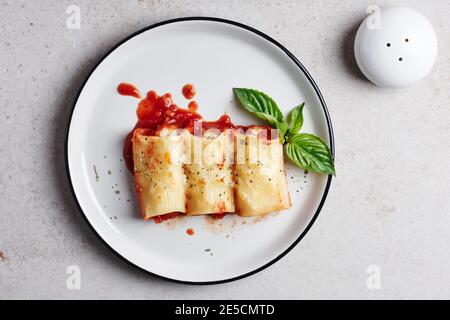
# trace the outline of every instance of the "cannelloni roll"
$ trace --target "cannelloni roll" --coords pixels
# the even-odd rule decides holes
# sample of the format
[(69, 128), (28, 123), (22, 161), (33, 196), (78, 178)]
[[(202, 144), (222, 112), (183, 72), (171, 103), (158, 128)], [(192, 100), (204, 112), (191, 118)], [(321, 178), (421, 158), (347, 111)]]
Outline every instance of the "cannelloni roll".
[(144, 129), (136, 129), (133, 134), (132, 142), (136, 190), (140, 201), (142, 214), (145, 219), (173, 212), (180, 212), (189, 215), (196, 215), (235, 212), (243, 216), (254, 216), (289, 208), (291, 204), (284, 169), (283, 150), (278, 138), (272, 140), (258, 137), (262, 129), (255, 128), (245, 132), (230, 133), (226, 131), (211, 133), (206, 132), (202, 137), (194, 136), (185, 130), (163, 129), (158, 136), (147, 136)]
[(231, 212), (235, 211), (231, 161), (227, 161), (228, 150), (228, 146), (232, 146), (232, 137), (225, 132), (205, 132), (204, 137), (199, 137), (190, 135), (189, 148), (191, 155), (190, 161), (184, 165), (185, 172), (187, 181), (186, 186), (186, 215), (195, 215)]
[(133, 134), (132, 142), (135, 180), (136, 190), (140, 203), (142, 216), (146, 219), (159, 215), (175, 212), (185, 212), (185, 187), (186, 179), (183, 168), (183, 163), (185, 158), (184, 141), (184, 136), (180, 135), (165, 129), (161, 131), (160, 136), (150, 136), (144, 135), (144, 129), (136, 129)]
[(288, 191), (284, 168), (283, 152), (282, 145), (278, 138), (270, 140), (263, 137), (258, 137), (262, 129), (253, 129), (246, 132), (245, 134), (241, 133), (236, 134), (236, 163), (234, 168), (234, 172), (236, 201), (236, 212), (242, 216), (254, 216), (285, 209), (291, 207), (291, 203)]

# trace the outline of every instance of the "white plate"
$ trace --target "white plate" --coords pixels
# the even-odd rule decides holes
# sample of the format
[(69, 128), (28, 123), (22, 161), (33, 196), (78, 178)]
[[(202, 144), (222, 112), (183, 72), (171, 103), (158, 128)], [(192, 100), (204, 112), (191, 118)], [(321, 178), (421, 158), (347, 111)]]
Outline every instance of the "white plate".
[[(304, 130), (320, 136), (334, 149), (331, 123), (323, 98), (309, 74), (296, 58), (277, 42), (266, 35), (242, 24), (215, 18), (184, 18), (164, 22), (149, 27), (127, 38), (106, 55), (90, 75), (82, 88), (75, 104), (68, 132), (66, 149), (68, 176), (81, 211), (95, 232), (111, 249), (132, 264), (155, 275), (180, 282), (195, 283), (216, 283), (234, 280), (256, 273), (278, 260), (298, 243), (312, 225), (324, 202), (331, 180), (331, 176), (304, 174), (303, 170), (287, 164), (288, 183), (293, 205), (291, 209), (262, 218), (246, 218), (230, 215), (219, 221), (204, 217), (186, 217), (158, 224), (140, 219), (130, 176), (122, 159), (122, 149), (124, 137), (136, 123), (136, 99), (119, 95), (116, 91), (117, 85), (123, 81), (133, 83), (144, 92), (153, 88), (160, 93), (169, 92), (174, 93), (174, 100), (181, 105), (187, 104), (181, 93), (181, 87), (186, 83), (194, 83), (197, 89), (196, 99), (200, 105), (199, 112), (208, 120), (216, 119), (225, 112), (229, 114), (234, 123), (243, 125), (256, 123), (255, 118), (243, 111), (233, 100), (232, 87), (253, 87), (270, 94), (285, 113), (302, 101), (306, 101)], [(185, 231), (193, 227), (195, 234), (190, 237)], [(99, 177), (97, 182), (94, 165)]]

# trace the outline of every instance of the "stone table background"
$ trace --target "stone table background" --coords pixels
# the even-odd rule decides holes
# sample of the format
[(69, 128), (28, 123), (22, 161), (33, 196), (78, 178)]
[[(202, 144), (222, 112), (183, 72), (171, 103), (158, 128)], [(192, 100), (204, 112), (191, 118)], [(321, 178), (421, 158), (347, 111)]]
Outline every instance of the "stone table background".
[[(309, 298), (450, 298), (450, 86), (450, 1), (395, 1), (412, 6), (426, 15), (435, 27), (439, 42), (439, 52), (435, 67), (427, 79), (410, 88), (399, 90), (380, 89), (363, 79), (353, 60), (352, 43), (354, 34), (367, 9), (375, 1), (259, 1), (81, 1), (2, 1), (0, 6), (0, 249), (5, 257), (0, 260), (0, 298), (124, 298), (128, 299), (211, 298), (232, 299)], [(63, 147), (68, 117), (77, 92), (88, 72), (105, 52), (124, 37), (150, 24), (171, 18), (194, 15), (213, 16), (231, 19), (248, 24), (276, 38), (296, 55), (309, 70), (320, 87), (329, 107), (335, 131), (338, 178), (334, 180), (323, 211), (311, 230), (298, 246), (279, 262), (258, 274), (236, 282), (211, 286), (180, 285), (153, 278), (129, 266), (104, 247), (83, 221), (71, 196), (65, 176)], [(69, 290), (66, 286), (68, 265), (80, 265), (82, 276), (81, 290)], [(66, 8), (72, 3), (81, 7), (81, 30), (68, 30)], [(377, 265), (381, 273), (381, 289), (369, 290), (366, 283), (368, 266)], [(394, 2), (376, 1), (378, 5)]]

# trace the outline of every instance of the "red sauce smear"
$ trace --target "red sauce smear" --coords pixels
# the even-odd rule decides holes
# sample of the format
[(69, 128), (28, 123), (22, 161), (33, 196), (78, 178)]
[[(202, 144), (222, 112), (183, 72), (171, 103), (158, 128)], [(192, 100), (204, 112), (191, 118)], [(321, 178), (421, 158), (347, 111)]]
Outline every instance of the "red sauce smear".
[(225, 205), (224, 201), (221, 200), (219, 203), (217, 210), (218, 211), (211, 216), (215, 219), (223, 219), (224, 217), (227, 213), (225, 211)]
[(183, 96), (187, 99), (190, 100), (194, 97), (196, 93), (196, 89), (194, 85), (192, 84), (187, 84), (183, 86), (182, 91)]
[(220, 212), (218, 213), (211, 214), (213, 215), (211, 216), (215, 219), (219, 220), (224, 218), (227, 214), (226, 212)]
[[(188, 109), (181, 108), (174, 103), (171, 94), (167, 93), (160, 96), (153, 89), (146, 94), (145, 98), (141, 99), (138, 105), (136, 112), (138, 120), (134, 128), (126, 137), (124, 142), (123, 153), (124, 160), (128, 169), (133, 173), (134, 168), (132, 150), (132, 137), (135, 129), (145, 129), (145, 134), (150, 136), (155, 135), (164, 128), (171, 127), (179, 129), (185, 129), (192, 133), (194, 132), (194, 126), (200, 123), (203, 131), (214, 128), (223, 131), (227, 129), (241, 129), (244, 131), (253, 127), (257, 127), (261, 128), (261, 126), (237, 126), (232, 123), (230, 117), (225, 114), (215, 121), (205, 121), (201, 115), (197, 113), (198, 104), (194, 101), (190, 102)], [(121, 83), (118, 88), (119, 93), (123, 95), (129, 95), (140, 98), (140, 93), (133, 85), (125, 83)], [(169, 213), (152, 218), (156, 223), (160, 223), (169, 219), (176, 217), (179, 213)], [(186, 84), (183, 88), (183, 96), (188, 97), (195, 95), (195, 86)], [(221, 219), (226, 213), (219, 212), (213, 215), (216, 218)], [(267, 130), (268, 134), (267, 139), (270, 140), (270, 130)], [(273, 129), (268, 126), (263, 126), (267, 129)]]
[(139, 91), (134, 85), (127, 83), (120, 83), (117, 89), (118, 93), (121, 95), (126, 96), (130, 96), (135, 97), (139, 99), (141, 98), (141, 95)]
[(161, 223), (167, 220), (169, 220), (175, 218), (180, 213), (176, 212), (171, 212), (173, 213), (168, 213), (163, 215), (159, 215), (152, 218), (156, 224)]
[(195, 101), (190, 101), (188, 105), (188, 110), (191, 112), (197, 112), (198, 110), (198, 103)]
[(186, 233), (190, 236), (194, 235), (194, 230), (192, 228), (188, 228), (186, 231)]

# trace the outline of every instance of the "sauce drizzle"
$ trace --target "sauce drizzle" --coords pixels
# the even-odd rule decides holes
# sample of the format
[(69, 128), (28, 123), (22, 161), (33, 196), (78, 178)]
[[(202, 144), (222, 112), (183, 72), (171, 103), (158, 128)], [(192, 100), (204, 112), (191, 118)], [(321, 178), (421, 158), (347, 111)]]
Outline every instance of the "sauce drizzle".
[(158, 224), (163, 222), (167, 220), (175, 218), (179, 214), (176, 212), (171, 212), (173, 213), (168, 213), (163, 215), (159, 215), (152, 218), (154, 221), (154, 222)]
[(127, 96), (131, 96), (140, 99), (141, 97), (141, 95), (139, 91), (134, 85), (127, 83), (120, 83), (118, 86), (117, 90), (120, 95)]
[(195, 101), (190, 101), (188, 105), (188, 110), (191, 112), (197, 112), (198, 110), (198, 103)]
[(182, 93), (185, 98), (189, 100), (190, 100), (194, 97), (196, 93), (196, 89), (194, 85), (192, 84), (185, 84), (182, 89)]

